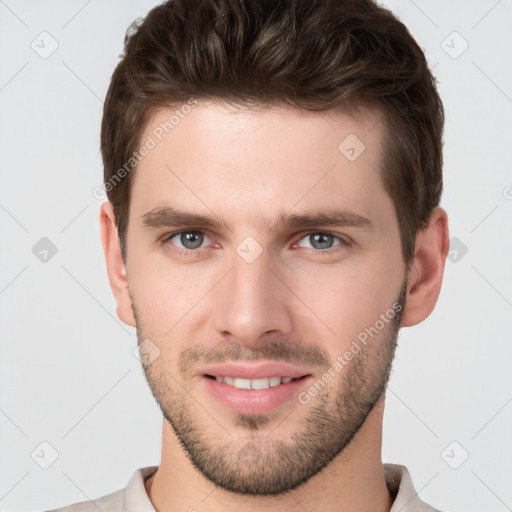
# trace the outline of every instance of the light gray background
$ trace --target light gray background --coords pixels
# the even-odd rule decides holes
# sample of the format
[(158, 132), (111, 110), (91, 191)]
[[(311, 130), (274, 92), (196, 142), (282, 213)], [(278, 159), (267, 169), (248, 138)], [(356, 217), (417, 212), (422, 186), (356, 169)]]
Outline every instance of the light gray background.
[[(0, 140), (2, 145), (0, 203), (0, 305), (1, 309), (0, 408), (0, 509), (14, 511), (43, 510), (104, 495), (125, 486), (135, 468), (159, 463), (161, 415), (146, 385), (139, 361), (134, 356), (135, 332), (117, 319), (114, 300), (109, 287), (99, 238), (98, 213), (100, 203), (91, 193), (102, 181), (99, 136), (103, 100), (129, 23), (157, 3), (149, 1), (63, 1), (45, 2), (0, 0)], [(446, 111), (444, 207), (449, 214), (452, 249), (437, 310), (421, 325), (403, 330), (388, 393), (384, 426), (383, 461), (408, 465), (421, 498), (443, 510), (467, 512), (512, 510), (512, 491), (511, 280), (512, 160), (511, 0), (454, 1), (400, 0), (385, 2), (402, 19), (425, 50), (438, 81)], [(31, 250), (42, 237), (48, 237), (59, 251), (42, 263)], [(40, 52), (50, 50), (52, 42), (43, 30), (59, 43), (56, 51), (45, 60), (31, 48), (32, 41)], [(59, 456), (47, 470), (38, 465), (50, 462), (52, 450), (41, 442), (48, 442)]]

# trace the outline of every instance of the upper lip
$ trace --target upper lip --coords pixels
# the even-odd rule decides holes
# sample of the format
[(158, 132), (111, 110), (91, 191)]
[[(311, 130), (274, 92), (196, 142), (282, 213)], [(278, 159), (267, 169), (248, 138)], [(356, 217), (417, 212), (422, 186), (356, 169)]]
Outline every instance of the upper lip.
[(307, 370), (301, 369), (285, 363), (271, 362), (227, 362), (208, 366), (199, 370), (198, 375), (223, 376), (228, 376), (238, 378), (254, 379), (276, 377), (276, 376), (283, 377), (299, 378), (310, 374)]

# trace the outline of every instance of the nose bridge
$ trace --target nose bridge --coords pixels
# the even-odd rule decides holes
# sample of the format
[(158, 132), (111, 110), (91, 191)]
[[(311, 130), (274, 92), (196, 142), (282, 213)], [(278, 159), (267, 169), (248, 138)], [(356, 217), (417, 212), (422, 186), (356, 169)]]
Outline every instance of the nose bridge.
[(229, 334), (239, 342), (248, 345), (257, 343), (261, 335), (271, 331), (278, 331), (282, 333), (288, 333), (291, 329), (291, 316), (287, 306), (290, 302), (285, 300), (283, 287), (276, 276), (269, 255), (261, 249), (257, 250), (250, 240), (241, 243), (232, 259), (232, 268), (219, 290), (219, 297), (216, 314), (216, 328), (220, 333)]

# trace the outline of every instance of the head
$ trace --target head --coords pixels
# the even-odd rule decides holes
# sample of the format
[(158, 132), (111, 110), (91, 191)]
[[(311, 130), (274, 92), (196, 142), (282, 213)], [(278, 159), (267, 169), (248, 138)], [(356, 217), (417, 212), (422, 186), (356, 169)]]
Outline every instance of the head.
[[(349, 447), (384, 394), (400, 328), (420, 322), (432, 312), (439, 294), (448, 246), (447, 217), (441, 208), (443, 108), (423, 53), (400, 20), (372, 1), (312, 1), (172, 0), (151, 10), (145, 19), (137, 21), (127, 33), (124, 54), (113, 75), (104, 108), (101, 143), (108, 199), (101, 211), (102, 237), (110, 279), (121, 320), (136, 327), (140, 346), (153, 354), (144, 366), (146, 378), (166, 419), (192, 462), (210, 481), (236, 493), (281, 494), (309, 480)], [(211, 377), (230, 377), (222, 363), (233, 363), (232, 372), (269, 367), (293, 373), (297, 380), (279, 385), (287, 399), (237, 407), (223, 399), (227, 384)]]

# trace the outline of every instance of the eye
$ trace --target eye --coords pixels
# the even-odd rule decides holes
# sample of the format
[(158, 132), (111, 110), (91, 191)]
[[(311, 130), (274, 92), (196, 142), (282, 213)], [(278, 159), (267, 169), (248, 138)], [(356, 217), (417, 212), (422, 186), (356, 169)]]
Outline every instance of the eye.
[[(302, 244), (302, 240), (306, 240), (311, 244), (312, 248), (318, 252), (325, 251), (334, 247), (342, 245), (349, 245), (349, 241), (346, 240), (341, 237), (331, 233), (325, 232), (311, 232), (305, 235), (301, 240), (301, 242), (297, 243), (297, 246), (304, 247)], [(335, 243), (337, 239), (338, 243)]]
[(202, 244), (204, 243), (205, 239), (210, 240), (202, 231), (194, 230), (189, 230), (171, 234), (165, 237), (164, 242), (169, 242), (174, 245), (179, 249), (184, 253), (191, 252), (198, 252), (197, 249), (201, 248)]
[[(175, 251), (181, 254), (199, 253), (205, 242), (212, 242), (207, 235), (201, 230), (189, 230), (169, 234), (164, 238), (163, 243), (165, 244), (169, 243), (175, 247)], [(303, 240), (310, 243), (314, 253), (321, 254), (334, 251), (330, 250), (336, 247), (350, 245), (350, 240), (328, 232), (317, 231), (308, 233), (297, 243), (293, 246), (305, 247)]]

